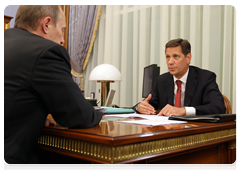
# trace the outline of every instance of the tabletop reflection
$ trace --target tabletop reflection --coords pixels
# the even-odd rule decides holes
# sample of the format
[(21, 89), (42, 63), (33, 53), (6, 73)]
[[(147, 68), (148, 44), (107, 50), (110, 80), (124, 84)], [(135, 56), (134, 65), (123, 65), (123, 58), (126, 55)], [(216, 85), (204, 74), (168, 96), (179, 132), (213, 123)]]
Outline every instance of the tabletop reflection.
[(132, 120), (128, 118), (122, 118), (108, 117), (104, 117), (99, 124), (101, 131), (102, 135), (115, 136), (121, 136), (139, 134), (153, 132), (159, 132), (169, 130), (174, 130), (188, 128), (192, 127), (196, 127), (196, 125), (192, 124), (182, 124), (184, 123), (178, 124), (170, 124), (158, 126), (146, 126), (130, 124), (126, 124), (118, 122), (119, 121)]

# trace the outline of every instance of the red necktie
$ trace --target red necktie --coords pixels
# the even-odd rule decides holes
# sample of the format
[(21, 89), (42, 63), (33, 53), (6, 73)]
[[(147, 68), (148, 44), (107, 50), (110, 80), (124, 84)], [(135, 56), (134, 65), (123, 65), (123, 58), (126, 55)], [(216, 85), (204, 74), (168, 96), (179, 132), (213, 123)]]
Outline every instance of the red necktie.
[(179, 80), (176, 81), (178, 87), (175, 99), (175, 107), (181, 107), (181, 83), (183, 83)]

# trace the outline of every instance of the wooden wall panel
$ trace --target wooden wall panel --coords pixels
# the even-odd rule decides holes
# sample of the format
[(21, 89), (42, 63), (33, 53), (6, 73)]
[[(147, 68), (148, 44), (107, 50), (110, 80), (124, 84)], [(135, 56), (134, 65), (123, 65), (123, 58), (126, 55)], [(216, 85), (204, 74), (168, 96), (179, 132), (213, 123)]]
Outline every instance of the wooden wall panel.
[(67, 50), (68, 48), (68, 25), (69, 21), (68, 23), (69, 19), (69, 5), (60, 5), (60, 6), (64, 12), (65, 13), (66, 21), (66, 28), (64, 32), (64, 36), (63, 34), (64, 38), (64, 42), (65, 41), (63, 45)]

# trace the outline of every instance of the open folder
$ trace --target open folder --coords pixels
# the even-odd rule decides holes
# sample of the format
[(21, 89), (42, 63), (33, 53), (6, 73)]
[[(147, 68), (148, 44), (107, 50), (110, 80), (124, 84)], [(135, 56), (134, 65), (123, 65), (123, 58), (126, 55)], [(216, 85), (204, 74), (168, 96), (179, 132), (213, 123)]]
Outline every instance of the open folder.
[(189, 116), (171, 116), (170, 115), (169, 120), (181, 120), (190, 121), (207, 122), (213, 123), (222, 122), (232, 121), (236, 120), (236, 114), (217, 114), (213, 115), (205, 115)]
[(132, 113), (136, 112), (132, 109), (120, 108), (106, 107), (100, 106), (102, 107), (95, 107), (95, 110), (97, 110), (105, 114), (109, 114), (122, 113)]

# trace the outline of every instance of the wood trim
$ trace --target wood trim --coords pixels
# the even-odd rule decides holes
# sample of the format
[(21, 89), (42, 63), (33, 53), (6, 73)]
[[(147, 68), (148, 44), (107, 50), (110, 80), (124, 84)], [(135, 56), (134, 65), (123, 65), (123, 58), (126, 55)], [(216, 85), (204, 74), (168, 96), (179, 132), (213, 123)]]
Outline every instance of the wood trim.
[(63, 34), (64, 38), (64, 42), (65, 41), (63, 45), (67, 50), (68, 48), (68, 29), (69, 25), (68, 27), (69, 23), (69, 5), (60, 5), (61, 8), (65, 14), (66, 22), (66, 29), (64, 31), (64, 36)]
[(65, 10), (66, 24), (66, 28), (64, 32), (64, 42), (65, 40), (64, 46), (67, 50), (68, 48), (68, 33), (69, 19), (69, 5), (65, 5)]
[[(42, 133), (45, 134), (54, 136), (63, 137), (74, 139), (87, 141), (92, 142), (96, 142), (97, 140), (99, 144), (114, 145), (112, 146), (124, 145), (133, 143), (144, 142), (151, 140), (165, 139), (168, 138), (185, 136), (195, 134), (218, 131), (228, 129), (236, 128), (236, 122), (232, 121), (233, 122), (214, 123), (210, 123), (194, 122), (194, 125), (196, 125), (200, 127), (187, 129), (176, 130), (152, 131), (152, 135), (149, 136), (144, 134), (140, 134), (121, 136), (115, 136), (113, 137), (104, 135), (99, 132), (100, 127), (99, 126), (95, 126), (89, 129), (62, 129), (65, 127), (53, 128), (43, 128), (43, 129)], [(96, 134), (98, 133), (102, 134), (100, 135)], [(204, 125), (208, 125), (209, 126), (204, 126)], [(193, 122), (190, 123), (193, 124)]]
[[(97, 163), (164, 163), (165, 161), (171, 163), (176, 163), (175, 158), (180, 158), (185, 156), (189, 158), (188, 163), (233, 163), (236, 159), (236, 121), (217, 123), (189, 122), (180, 125), (168, 126), (141, 127), (140, 125), (135, 125), (119, 124), (118, 119), (107, 121), (103, 120), (97, 125), (91, 128), (83, 129), (69, 129), (65, 127), (57, 126), (53, 127), (43, 128), (42, 133), (38, 140), (38, 149), (43, 152), (45, 152), (41, 157), (45, 159), (46, 151), (47, 152), (59, 155), (59, 160), (62, 160), (62, 156), (66, 156), (74, 158), (75, 160), (79, 159)], [(186, 163), (186, 159), (178, 160), (178, 163)], [(202, 155), (199, 157), (194, 157), (195, 153)], [(106, 127), (108, 122), (109, 128)], [(208, 146), (210, 149), (206, 149)]]
[(139, 143), (135, 143), (124, 145), (117, 146), (111, 145), (105, 145), (97, 143), (80, 140), (73, 139), (66, 137), (59, 137), (59, 136), (43, 134), (38, 141), (39, 145), (55, 148), (57, 150), (67, 151), (69, 154), (72, 153), (71, 155), (79, 155), (89, 157), (110, 163), (130, 163), (136, 161), (152, 158), (160, 156), (167, 154), (171, 154), (176, 152), (189, 150), (196, 149), (200, 147), (207, 146), (229, 141), (236, 139), (236, 129), (226, 129), (228, 130), (223, 130), (198, 134), (193, 134), (191, 135), (172, 138), (161, 139), (152, 141), (148, 141)]
[[(231, 164), (235, 162), (236, 160), (236, 148), (232, 149), (228, 149), (228, 163), (232, 163)], [(237, 142), (235, 141), (229, 141), (232, 142)]]
[(9, 28), (10, 21), (13, 17), (5, 15), (4, 16), (4, 30)]
[(228, 98), (224, 95), (222, 95), (223, 97), (226, 109), (226, 114), (232, 114), (232, 111), (231, 104)]

